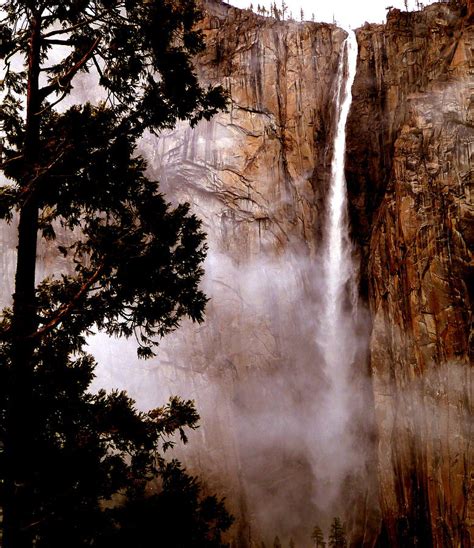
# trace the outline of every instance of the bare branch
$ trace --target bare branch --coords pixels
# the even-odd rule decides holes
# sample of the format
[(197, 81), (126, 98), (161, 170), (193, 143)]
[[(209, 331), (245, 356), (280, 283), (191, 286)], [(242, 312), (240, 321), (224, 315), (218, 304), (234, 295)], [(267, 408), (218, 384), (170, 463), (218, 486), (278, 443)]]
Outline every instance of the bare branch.
[(46, 324), (28, 337), (31, 338), (38, 338), (45, 335), (51, 331), (69, 315), (72, 313), (83, 296), (91, 290), (93, 285), (100, 277), (106, 265), (102, 264), (93, 273), (83, 284), (77, 292), (68, 303), (63, 304), (58, 310), (54, 317)]
[(7, 165), (23, 158), (23, 154), (18, 154), (20, 155), (15, 156), (4, 161), (0, 162), (0, 170), (3, 170)]
[(23, 46), (24, 45), (20, 44), (10, 52), (8, 54), (3, 60), (4, 64), (9, 64), (13, 56), (19, 52), (20, 52)]
[(49, 95), (57, 90), (62, 88), (69, 83), (72, 79), (77, 73), (87, 62), (93, 55), (94, 50), (96, 49), (102, 38), (98, 37), (94, 42), (91, 47), (77, 63), (72, 67), (64, 74), (56, 79), (53, 84), (46, 86), (40, 90), (41, 101), (45, 99)]
[(49, 45), (64, 45), (71, 46), (74, 44), (70, 41), (72, 40), (53, 39), (44, 39), (43, 42)]
[(52, 36), (62, 35), (63, 34), (67, 34), (77, 29), (85, 26), (95, 22), (99, 20), (105, 12), (74, 25), (65, 29), (63, 29), (52, 31), (43, 35), (43, 39), (46, 39)]
[[(104, 15), (105, 15), (111, 11), (109, 8), (100, 12), (94, 16), (91, 16), (90, 18), (64, 29), (55, 30), (50, 32), (43, 35), (43, 38), (48, 38), (52, 36), (62, 35), (63, 34), (67, 34), (77, 29), (88, 25), (98, 21), (102, 19)], [(119, 7), (118, 4), (115, 8)]]
[(64, 92), (57, 100), (43, 108), (38, 114), (39, 115), (40, 115), (49, 110), (53, 108), (58, 104), (66, 97), (67, 93), (68, 92)]

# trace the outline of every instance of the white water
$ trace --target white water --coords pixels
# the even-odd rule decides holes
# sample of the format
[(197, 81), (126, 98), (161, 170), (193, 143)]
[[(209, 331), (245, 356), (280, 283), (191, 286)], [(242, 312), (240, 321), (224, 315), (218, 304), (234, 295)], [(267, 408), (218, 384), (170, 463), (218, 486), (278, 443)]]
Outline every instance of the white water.
[(320, 320), (319, 342), (324, 362), (324, 370), (328, 385), (323, 404), (324, 426), (319, 433), (325, 446), (325, 454), (318, 465), (332, 485), (332, 497), (337, 498), (340, 494), (341, 483), (353, 464), (355, 442), (351, 427), (356, 414), (357, 399), (351, 379), (357, 348), (356, 326), (358, 269), (353, 260), (353, 251), (349, 236), (346, 181), (345, 177), (346, 125), (352, 100), (351, 89), (355, 78), (357, 57), (357, 41), (354, 33), (350, 30), (340, 57), (335, 98), (338, 116), (334, 142), (334, 147), (329, 194), (326, 209), (326, 218), (323, 237), (322, 264), (323, 299)]
[(352, 100), (351, 90), (355, 77), (357, 57), (357, 43), (354, 33), (350, 32), (344, 44), (345, 55), (341, 55), (338, 73), (336, 102), (339, 115), (335, 136), (333, 158), (331, 169), (331, 181), (324, 238), (324, 246), (323, 269), (325, 288), (323, 311), (324, 324), (326, 328), (324, 350), (326, 366), (330, 377), (332, 370), (337, 370), (347, 361), (341, 351), (345, 346), (341, 330), (346, 324), (345, 304), (347, 300), (347, 289), (353, 294), (353, 287), (347, 287), (355, 283), (356, 272), (352, 259), (352, 249), (348, 231), (347, 196), (345, 173), (346, 131), (346, 124)]

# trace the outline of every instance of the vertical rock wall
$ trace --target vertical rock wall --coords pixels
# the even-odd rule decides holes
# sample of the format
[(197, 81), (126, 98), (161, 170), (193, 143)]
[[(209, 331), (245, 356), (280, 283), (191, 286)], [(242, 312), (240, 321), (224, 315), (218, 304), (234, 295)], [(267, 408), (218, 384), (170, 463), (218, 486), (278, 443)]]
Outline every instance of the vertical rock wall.
[[(229, 110), (192, 130), (184, 125), (143, 145), (152, 171), (172, 200), (189, 201), (204, 224), (209, 244), (205, 289), (211, 299), (203, 327), (185, 326), (163, 342), (156, 368), (148, 373), (147, 387), (137, 384), (136, 395), (167, 382), (173, 392), (195, 398), (203, 423), (185, 457), (188, 466), (205, 478), (210, 489), (224, 494), (238, 522), (234, 530), (239, 546), (253, 546), (263, 540), (270, 544), (277, 533), (286, 544), (292, 536), (301, 547), (310, 543), (311, 528), (331, 510), (325, 496), (326, 485), (314, 477), (325, 473), (314, 470), (320, 443), (318, 431), (324, 431), (324, 417), (318, 415), (318, 397), (326, 383), (318, 358), (317, 340), (318, 270), (314, 260), (320, 239), (324, 201), (329, 180), (335, 115), (336, 74), (345, 33), (333, 25), (277, 21), (216, 2), (207, 2), (203, 26), (207, 47), (199, 61), (200, 78), (205, 82), (222, 84), (230, 94)], [(358, 526), (361, 539), (372, 521), (364, 518)]]
[(472, 353), (472, 254), (474, 242), (472, 188), (474, 176), (474, 30), (468, 4), (460, 5), (435, 4), (416, 14), (390, 10), (386, 26), (368, 25), (358, 31), (360, 54), (348, 154), (348, 170), (355, 235), (364, 247), (365, 280), (374, 321), (370, 345), (378, 433), (380, 494), (385, 527), (385, 543), (394, 546), (471, 546), (474, 541), (474, 481)]

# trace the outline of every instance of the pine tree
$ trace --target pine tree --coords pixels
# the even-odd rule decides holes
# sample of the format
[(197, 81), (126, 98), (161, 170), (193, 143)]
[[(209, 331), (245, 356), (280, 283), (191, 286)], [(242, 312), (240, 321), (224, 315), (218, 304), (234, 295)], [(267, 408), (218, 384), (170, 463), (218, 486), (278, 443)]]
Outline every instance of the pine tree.
[(277, 2), (274, 2), (271, 7), (273, 13), (273, 17), (278, 21), (280, 21), (282, 18), (282, 12), (278, 7), (276, 3)]
[(294, 541), (291, 537), (289, 544), (289, 548), (296, 548), (296, 546)]
[[(0, 346), (1, 415), (0, 432), (4, 548), (19, 548), (88, 545), (94, 535), (121, 527), (105, 503), (125, 494), (128, 501), (143, 499), (147, 482), (159, 472), (164, 486), (185, 481), (185, 475), (176, 464), (168, 482), (166, 464), (156, 455), (164, 436), (196, 424), (191, 406), (174, 404), (169, 410), (177, 414), (164, 421), (161, 414), (138, 414), (124, 393), (89, 395), (87, 390), (93, 376), (94, 362), (84, 351), (85, 337), (97, 329), (114, 336), (137, 337), (140, 357), (151, 357), (158, 338), (176, 328), (184, 316), (201, 322), (206, 299), (198, 288), (206, 246), (200, 224), (184, 204), (172, 209), (158, 190), (157, 183), (146, 178), (146, 163), (136, 152), (137, 142), (146, 130), (156, 133), (183, 118), (193, 123), (209, 118), (226, 103), (221, 89), (202, 89), (194, 72), (190, 58), (203, 48), (202, 35), (193, 28), (200, 15), (194, 1), (66, 0), (2, 0), (0, 55), (5, 65), (0, 122), (4, 140), (0, 167), (9, 181), (0, 191), (0, 218), (18, 217), (17, 261), (13, 307), (2, 315)], [(53, 242), (58, 231), (68, 233), (67, 243), (56, 248), (69, 263), (69, 269), (35, 284), (38, 235)], [(102, 102), (77, 104), (65, 109), (61, 103), (72, 91), (78, 74), (87, 72), (104, 93)], [(66, 54), (49, 55), (58, 44)], [(218, 504), (209, 515), (222, 513)], [(14, 68), (24, 59), (24, 71)]]
[(326, 543), (324, 539), (324, 535), (320, 527), (319, 526), (315, 526), (311, 535), (311, 539), (313, 543), (314, 548), (326, 548)]
[(274, 540), (273, 544), (273, 548), (282, 548), (282, 545), (280, 540), (278, 536), (279, 535), (277, 535)]
[(331, 525), (330, 533), (329, 538), (329, 548), (347, 548), (347, 543), (345, 529), (344, 525), (341, 522), (340, 518), (336, 517), (333, 521)]

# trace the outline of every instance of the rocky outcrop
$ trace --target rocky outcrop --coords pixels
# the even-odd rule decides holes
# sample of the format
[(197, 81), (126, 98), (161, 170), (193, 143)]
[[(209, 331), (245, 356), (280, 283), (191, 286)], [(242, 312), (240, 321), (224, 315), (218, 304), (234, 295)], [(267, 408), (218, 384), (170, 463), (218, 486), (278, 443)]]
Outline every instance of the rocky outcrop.
[(198, 70), (202, 81), (212, 84), (222, 84), (230, 96), (229, 112), (216, 116), (209, 124), (204, 123), (192, 131), (182, 126), (161, 138), (162, 149), (155, 152), (154, 168), (159, 170), (162, 185), (181, 183), (180, 196), (185, 196), (188, 187), (191, 202), (196, 203), (196, 192), (206, 201), (206, 223), (210, 223), (209, 206), (219, 218), (219, 226), (213, 226), (212, 237), (218, 236), (220, 247), (236, 252), (239, 260), (257, 255), (264, 251), (281, 252), (294, 238), (313, 250), (321, 220), (319, 215), (329, 177), (334, 121), (334, 81), (341, 48), (346, 33), (333, 25), (285, 22), (259, 16), (248, 10), (240, 10), (223, 3), (211, 1), (204, 3), (206, 15), (202, 25), (207, 47), (199, 59)]
[(474, 479), (472, 363), (472, 254), (474, 243), (472, 188), (474, 177), (474, 30), (469, 12), (473, 3), (460, 5), (434, 4), (420, 13), (403, 13), (391, 9), (386, 26), (366, 26), (358, 31), (360, 54), (349, 140), (348, 167), (354, 234), (361, 239), (367, 269), (364, 275), (374, 321), (370, 349), (378, 430), (380, 494), (385, 527), (385, 542), (393, 546), (471, 546), (474, 541)]

